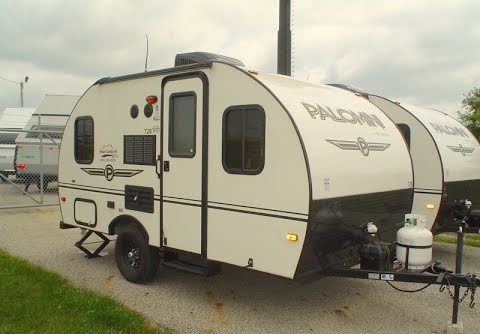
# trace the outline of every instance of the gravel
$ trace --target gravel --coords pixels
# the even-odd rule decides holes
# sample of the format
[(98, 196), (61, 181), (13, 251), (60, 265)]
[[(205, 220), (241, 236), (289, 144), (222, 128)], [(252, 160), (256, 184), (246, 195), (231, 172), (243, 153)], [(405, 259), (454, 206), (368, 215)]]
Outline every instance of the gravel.
[[(437, 286), (432, 286), (419, 293), (409, 294), (396, 291), (383, 282), (335, 278), (325, 278), (309, 284), (300, 284), (289, 280), (230, 266), (224, 266), (222, 275), (206, 278), (162, 267), (153, 282), (145, 285), (135, 285), (124, 280), (116, 268), (113, 255), (114, 241), (106, 249), (108, 255), (95, 259), (86, 259), (73, 245), (80, 236), (79, 229), (59, 230), (58, 223), (61, 218), (58, 206), (30, 209), (0, 210), (0, 248), (34, 263), (59, 273), (76, 284), (101, 292), (142, 313), (151, 320), (182, 333), (212, 334), (217, 333), (432, 333), (443, 333), (447, 321), (451, 316), (451, 301), (446, 292), (440, 293)], [(468, 301), (461, 304), (461, 316), (465, 333), (480, 333), (479, 305), (473, 309), (468, 308)], [(463, 271), (470, 272), (479, 272), (480, 249), (466, 246)], [(449, 266), (453, 266), (455, 245), (434, 244), (434, 256)], [(417, 284), (395, 283), (404, 288), (419, 288)]]

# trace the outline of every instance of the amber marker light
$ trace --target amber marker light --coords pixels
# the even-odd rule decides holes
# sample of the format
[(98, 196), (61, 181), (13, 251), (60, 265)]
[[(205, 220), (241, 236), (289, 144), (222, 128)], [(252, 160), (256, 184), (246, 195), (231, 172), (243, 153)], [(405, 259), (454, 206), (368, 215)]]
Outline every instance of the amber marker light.
[(150, 95), (146, 97), (146, 102), (150, 104), (153, 104), (157, 102), (158, 100), (157, 96), (153, 95)]
[(286, 238), (287, 240), (292, 241), (298, 241), (298, 235), (296, 234), (291, 233), (287, 233)]
[(434, 209), (435, 207), (435, 205), (433, 204), (427, 204), (426, 207), (428, 209)]
[(248, 70), (248, 72), (254, 75), (258, 75), (259, 74), (258, 71), (254, 70)]

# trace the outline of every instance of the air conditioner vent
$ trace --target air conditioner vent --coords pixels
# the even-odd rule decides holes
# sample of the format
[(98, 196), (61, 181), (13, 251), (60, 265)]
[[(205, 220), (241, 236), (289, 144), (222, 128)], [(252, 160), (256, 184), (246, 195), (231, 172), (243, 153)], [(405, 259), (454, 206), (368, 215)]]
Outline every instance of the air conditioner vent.
[(187, 53), (177, 54), (175, 58), (175, 67), (193, 64), (197, 64), (204, 63), (212, 61), (219, 61), (231, 64), (235, 66), (239, 66), (244, 67), (245, 65), (240, 61), (234, 58), (216, 54), (205, 52), (193, 52)]

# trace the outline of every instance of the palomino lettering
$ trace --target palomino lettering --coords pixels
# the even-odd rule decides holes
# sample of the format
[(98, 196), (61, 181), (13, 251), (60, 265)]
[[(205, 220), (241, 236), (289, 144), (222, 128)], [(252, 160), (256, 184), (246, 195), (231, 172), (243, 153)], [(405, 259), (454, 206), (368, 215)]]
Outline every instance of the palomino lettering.
[(432, 127), (437, 133), (449, 135), (456, 136), (468, 137), (467, 133), (462, 129), (457, 127), (454, 127), (446, 125), (442, 125), (435, 123), (429, 123)]
[(355, 124), (363, 125), (365, 124), (369, 126), (375, 127), (380, 126), (383, 130), (385, 127), (381, 120), (374, 114), (368, 114), (364, 112), (359, 112), (357, 113), (350, 110), (339, 108), (335, 110), (327, 106), (323, 106), (323, 107), (318, 104), (314, 105), (307, 103), (301, 102), (304, 107), (313, 119), (318, 119), (325, 120), (327, 117), (337, 122)]

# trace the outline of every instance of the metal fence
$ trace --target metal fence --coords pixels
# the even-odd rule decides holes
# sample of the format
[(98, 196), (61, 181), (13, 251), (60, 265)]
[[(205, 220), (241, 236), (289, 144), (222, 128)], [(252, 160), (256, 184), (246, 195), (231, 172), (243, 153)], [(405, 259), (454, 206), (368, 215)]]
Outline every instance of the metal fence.
[(58, 205), (57, 186), (58, 172), (58, 161), (60, 145), (63, 134), (63, 127), (57, 126), (36, 124), (28, 130), (23, 130), (0, 128), (0, 209)]

